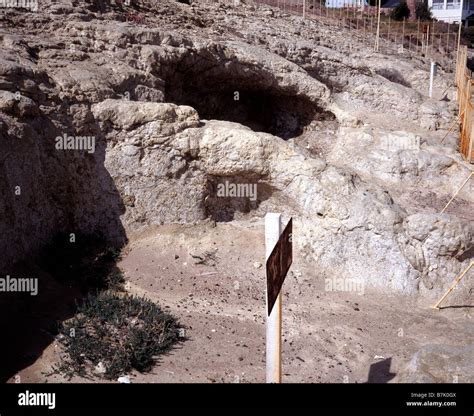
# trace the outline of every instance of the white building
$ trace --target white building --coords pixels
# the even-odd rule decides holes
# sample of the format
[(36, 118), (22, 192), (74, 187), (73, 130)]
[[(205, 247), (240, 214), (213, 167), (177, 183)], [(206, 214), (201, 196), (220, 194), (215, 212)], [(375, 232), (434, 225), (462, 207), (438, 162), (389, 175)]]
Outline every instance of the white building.
[(474, 14), (474, 0), (428, 0), (428, 6), (430, 7), (433, 17), (441, 21), (452, 23), (456, 22), (463, 21), (469, 17), (470, 15)]

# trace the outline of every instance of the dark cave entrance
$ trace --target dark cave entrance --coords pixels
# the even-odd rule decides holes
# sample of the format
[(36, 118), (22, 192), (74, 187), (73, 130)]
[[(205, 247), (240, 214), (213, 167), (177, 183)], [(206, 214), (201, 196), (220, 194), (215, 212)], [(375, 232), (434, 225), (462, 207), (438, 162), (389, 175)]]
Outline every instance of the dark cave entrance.
[(248, 127), (255, 131), (269, 133), (284, 139), (288, 139), (300, 136), (308, 125), (313, 121), (335, 120), (335, 116), (331, 113), (322, 109), (305, 97), (286, 94), (268, 88), (248, 87), (248, 80), (242, 82), (212, 79), (202, 79), (198, 82), (194, 81), (198, 78), (190, 74), (185, 78), (166, 82), (166, 101), (175, 103), (179, 105), (189, 105), (197, 110), (201, 119), (214, 119), (239, 123)]

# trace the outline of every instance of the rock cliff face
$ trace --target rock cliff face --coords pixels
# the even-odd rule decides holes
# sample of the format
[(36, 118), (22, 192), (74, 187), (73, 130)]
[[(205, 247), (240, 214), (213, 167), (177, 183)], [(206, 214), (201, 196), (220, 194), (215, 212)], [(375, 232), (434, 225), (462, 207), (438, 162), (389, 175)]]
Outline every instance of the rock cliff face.
[[(103, 233), (112, 244), (123, 245), (128, 236), (151, 225), (174, 222), (230, 221), (277, 210), (295, 218), (295, 243), (299, 254), (317, 269), (321, 277), (335, 275), (360, 280), (375, 290), (436, 296), (469, 261), (473, 241), (472, 208), (474, 185), (467, 184), (451, 214), (438, 214), (469, 171), (457, 153), (455, 135), (440, 143), (456, 112), (454, 101), (427, 98), (428, 62), (405, 53), (394, 56), (374, 54), (363, 35), (353, 36), (327, 22), (306, 21), (274, 10), (242, 4), (238, 6), (136, 1), (131, 7), (120, 1), (42, 1), (37, 13), (11, 9), (1, 11), (0, 48), (0, 230), (1, 270), (37, 251), (57, 233)], [(219, 198), (217, 188), (223, 182), (257, 185), (257, 198)], [(435, 85), (439, 96), (451, 84), (453, 75), (441, 71)], [(61, 137), (71, 138), (76, 150), (57, 148)], [(95, 149), (77, 148), (84, 138), (93, 138)], [(467, 286), (458, 296), (468, 296)]]

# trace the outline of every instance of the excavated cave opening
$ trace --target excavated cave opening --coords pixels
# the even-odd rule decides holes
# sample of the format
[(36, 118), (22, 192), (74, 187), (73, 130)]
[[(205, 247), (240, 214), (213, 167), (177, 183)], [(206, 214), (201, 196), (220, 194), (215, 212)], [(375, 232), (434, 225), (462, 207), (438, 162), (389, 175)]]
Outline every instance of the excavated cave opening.
[(235, 122), (246, 126), (257, 132), (263, 132), (272, 134), (286, 140), (300, 136), (312, 121), (334, 121), (335, 117), (332, 113), (324, 110), (306, 97), (281, 91), (267, 86), (261, 86), (256, 80), (253, 86), (249, 80), (231, 79), (224, 77), (212, 77), (187, 73), (182, 74), (175, 72), (173, 78), (166, 81), (165, 100), (180, 105), (189, 105), (197, 110), (201, 119), (207, 120), (212, 119)]

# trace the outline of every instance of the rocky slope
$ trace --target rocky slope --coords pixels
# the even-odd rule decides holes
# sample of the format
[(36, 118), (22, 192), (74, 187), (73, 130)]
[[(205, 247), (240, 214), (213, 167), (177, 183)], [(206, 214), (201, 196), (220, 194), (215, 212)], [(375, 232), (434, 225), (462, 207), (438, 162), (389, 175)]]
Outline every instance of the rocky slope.
[[(440, 142), (457, 112), (452, 89), (453, 74), (439, 70), (433, 99), (427, 98), (428, 60), (404, 52), (392, 55), (374, 54), (369, 38), (335, 27), (330, 21), (309, 21), (270, 8), (238, 5), (141, 1), (89, 1), (43, 1), (37, 12), (9, 9), (0, 11), (0, 161), (1, 269), (8, 271), (14, 262), (34, 253), (57, 233), (104, 233), (110, 242), (122, 246), (130, 237), (152, 225), (175, 222), (228, 221), (261, 216), (274, 209), (294, 218), (297, 254), (318, 271), (318, 279), (335, 275), (364, 282), (368, 289), (436, 297), (472, 258), (474, 184), (468, 184), (447, 214), (438, 214), (470, 171), (457, 152), (456, 134)], [(257, 185), (258, 193), (255, 202), (245, 198), (218, 198), (216, 188), (225, 181)], [(58, 150), (57, 137), (94, 137), (95, 151)], [(462, 300), (471, 296), (467, 279), (456, 295)]]

